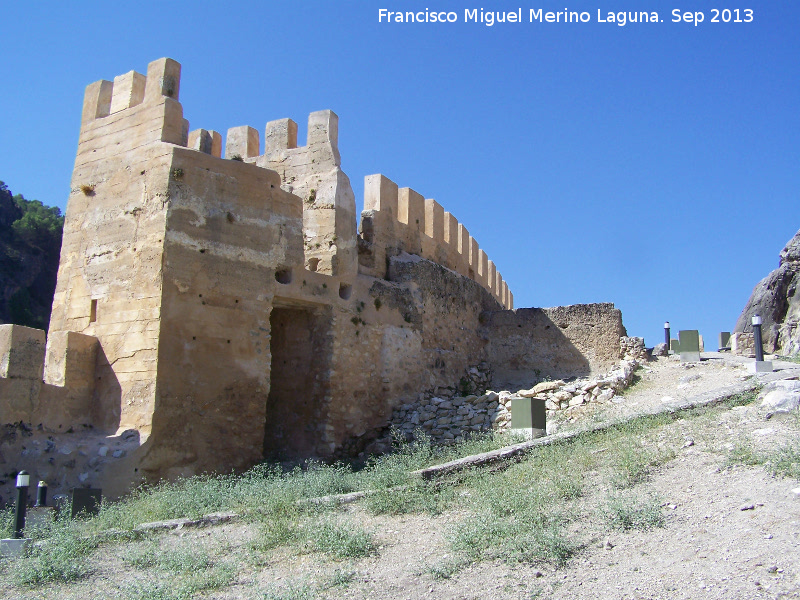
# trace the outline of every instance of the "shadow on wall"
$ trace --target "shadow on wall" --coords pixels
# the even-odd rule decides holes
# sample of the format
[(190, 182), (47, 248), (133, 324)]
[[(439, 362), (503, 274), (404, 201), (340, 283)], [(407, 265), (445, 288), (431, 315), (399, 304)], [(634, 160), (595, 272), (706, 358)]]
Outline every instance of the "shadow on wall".
[(513, 390), (526, 389), (541, 380), (586, 377), (605, 372), (620, 359), (620, 337), (626, 335), (620, 312), (611, 304), (591, 304), (549, 308), (533, 308), (508, 311), (488, 312), (482, 314), (483, 329), (488, 340), (487, 355), (493, 371), (492, 388)]
[(121, 385), (101, 345), (99, 343), (97, 348), (96, 371), (93, 396), (91, 407), (91, 421), (95, 427), (102, 431), (112, 433), (117, 431), (120, 425), (122, 408)]

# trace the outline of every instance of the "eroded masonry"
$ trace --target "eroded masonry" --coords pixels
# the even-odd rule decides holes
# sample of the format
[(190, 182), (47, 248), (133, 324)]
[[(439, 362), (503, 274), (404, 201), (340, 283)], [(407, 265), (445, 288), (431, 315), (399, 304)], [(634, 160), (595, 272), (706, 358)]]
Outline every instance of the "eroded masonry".
[(402, 404), (415, 401), (422, 390), (455, 389), (477, 365), (506, 381), (528, 385), (543, 377), (583, 376), (609, 369), (620, 358), (621, 316), (611, 303), (513, 311), (513, 297), (495, 265), (456, 217), (437, 203), (380, 175), (366, 176), (364, 206), (358, 229), (355, 198), (337, 149), (338, 117), (328, 109), (310, 114), (306, 145), (298, 146), (296, 123), (288, 118), (267, 123), (263, 141), (254, 127), (234, 127), (225, 136), (202, 129), (190, 131), (179, 100), (181, 66), (170, 58), (151, 62), (145, 75), (133, 72), (87, 86), (49, 332), (0, 325), (0, 408), (5, 426), (0, 451), (4, 499), (13, 473), (24, 468), (57, 490), (91, 484), (114, 496), (141, 482), (205, 472), (246, 468), (266, 458), (330, 457), (362, 450)]

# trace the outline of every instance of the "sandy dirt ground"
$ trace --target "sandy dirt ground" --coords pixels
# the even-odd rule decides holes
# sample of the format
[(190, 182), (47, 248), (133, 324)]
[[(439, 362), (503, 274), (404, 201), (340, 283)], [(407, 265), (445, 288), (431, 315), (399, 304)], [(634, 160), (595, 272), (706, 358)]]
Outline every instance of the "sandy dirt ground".
[[(770, 476), (762, 466), (729, 465), (725, 456), (741, 442), (763, 451), (800, 438), (800, 416), (770, 417), (758, 402), (731, 408), (720, 407), (697, 419), (679, 418), (658, 432), (672, 443), (683, 440), (673, 458), (657, 468), (647, 482), (640, 484), (643, 491), (663, 499), (665, 526), (645, 531), (617, 531), (590, 520), (592, 497), (577, 501), (568, 508), (588, 517), (580, 521), (583, 548), (563, 566), (488, 561), (470, 564), (446, 578), (437, 575), (435, 568), (451, 559), (447, 535), (466, 514), (456, 508), (434, 516), (425, 513), (396, 516), (373, 516), (358, 502), (341, 507), (340, 518), (357, 523), (372, 533), (379, 549), (373, 556), (353, 561), (338, 561), (316, 554), (300, 554), (288, 548), (275, 550), (266, 562), (241, 568), (233, 584), (198, 597), (223, 599), (248, 598), (303, 600), (308, 598), (361, 599), (429, 598), (486, 600), (547, 598), (560, 599), (800, 599), (800, 481)], [(643, 366), (638, 383), (616, 403), (596, 408), (596, 414), (576, 413), (562, 420), (558, 428), (579, 427), (586, 421), (630, 416), (676, 400), (687, 400), (745, 382), (750, 376), (741, 359), (710, 352), (702, 363), (686, 365), (672, 358), (662, 358)], [(98, 557), (92, 577), (70, 585), (22, 590), (0, 582), (0, 596), (7, 598), (97, 598), (116, 597), (123, 564), (113, 551)], [(223, 546), (230, 555), (244, 552), (254, 532), (245, 523), (235, 522), (220, 526), (165, 533), (166, 543)], [(779, 362), (784, 377), (795, 374), (799, 365)], [(323, 586), (345, 572), (347, 585)]]

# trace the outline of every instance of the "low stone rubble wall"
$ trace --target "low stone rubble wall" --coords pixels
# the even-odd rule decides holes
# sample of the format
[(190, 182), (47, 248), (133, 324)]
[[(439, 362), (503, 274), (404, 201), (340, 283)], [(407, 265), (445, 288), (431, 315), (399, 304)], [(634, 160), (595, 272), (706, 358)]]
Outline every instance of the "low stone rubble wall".
[[(613, 401), (618, 394), (632, 383), (636, 367), (640, 364), (640, 360), (629, 356), (619, 363), (616, 368), (601, 376), (592, 378), (578, 378), (570, 380), (543, 381), (526, 390), (510, 391), (487, 391), (481, 394), (460, 395), (456, 394), (429, 395), (423, 396), (417, 402), (405, 404), (394, 410), (391, 421), (391, 427), (401, 432), (407, 441), (413, 439), (418, 431), (424, 432), (435, 443), (454, 443), (476, 433), (492, 431), (502, 432), (511, 429), (511, 408), (513, 399), (527, 397), (545, 400), (548, 413), (573, 410), (577, 407), (589, 404), (605, 404)], [(633, 350), (641, 347), (634, 342), (628, 342)]]

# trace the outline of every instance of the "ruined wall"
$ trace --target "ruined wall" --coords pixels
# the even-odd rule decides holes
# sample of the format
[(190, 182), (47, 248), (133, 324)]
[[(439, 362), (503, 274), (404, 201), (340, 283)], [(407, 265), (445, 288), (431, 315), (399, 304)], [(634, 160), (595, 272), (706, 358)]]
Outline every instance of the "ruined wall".
[(600, 303), (548, 308), (534, 308), (488, 313), (484, 316), (483, 331), (488, 341), (488, 357), (494, 373), (494, 387), (501, 389), (522, 389), (544, 378), (586, 377), (608, 371), (621, 357), (619, 338), (626, 335), (620, 311), (610, 303)]

